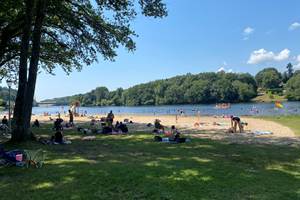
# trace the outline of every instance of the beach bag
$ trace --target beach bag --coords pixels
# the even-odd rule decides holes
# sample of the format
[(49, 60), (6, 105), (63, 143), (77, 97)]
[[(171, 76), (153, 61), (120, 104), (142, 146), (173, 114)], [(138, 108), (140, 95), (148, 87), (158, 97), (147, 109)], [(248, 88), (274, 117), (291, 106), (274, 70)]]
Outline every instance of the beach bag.
[(3, 156), (4, 159), (8, 161), (13, 163), (22, 162), (24, 158), (23, 154), (24, 156), (25, 154), (23, 150), (13, 150), (11, 151), (5, 152)]

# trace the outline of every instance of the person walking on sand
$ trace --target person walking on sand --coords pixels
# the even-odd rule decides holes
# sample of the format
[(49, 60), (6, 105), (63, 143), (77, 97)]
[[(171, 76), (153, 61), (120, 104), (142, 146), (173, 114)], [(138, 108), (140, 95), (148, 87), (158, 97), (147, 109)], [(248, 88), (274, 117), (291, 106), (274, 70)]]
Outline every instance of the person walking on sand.
[(69, 114), (69, 122), (72, 127), (74, 124), (74, 116), (71, 110), (68, 110)]

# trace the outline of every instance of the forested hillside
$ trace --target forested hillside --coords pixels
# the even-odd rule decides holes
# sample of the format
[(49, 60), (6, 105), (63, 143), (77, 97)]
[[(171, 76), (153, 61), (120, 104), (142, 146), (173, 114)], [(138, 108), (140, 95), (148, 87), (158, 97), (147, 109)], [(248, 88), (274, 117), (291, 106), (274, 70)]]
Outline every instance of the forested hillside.
[(274, 96), (280, 96), (289, 100), (300, 101), (300, 70), (294, 71), (292, 64), (288, 63), (286, 72), (280, 73), (276, 68), (266, 68), (257, 73), (255, 77), (248, 73), (226, 73), (222, 71), (217, 73), (211, 72), (195, 74), (188, 74), (162, 80), (158, 80), (142, 84), (136, 85), (127, 89), (118, 88), (116, 91), (110, 91), (105, 87), (98, 87), (88, 93), (65, 97), (45, 100), (43, 101), (51, 102), (58, 105), (66, 105), (76, 101), (81, 103), (82, 106), (102, 106), (113, 105), (117, 106), (124, 105), (128, 106), (151, 105), (193, 104), (204, 103), (212, 103), (229, 102), (233, 103), (249, 101), (258, 95), (258, 89), (275, 101)]
[(105, 105), (126, 105), (130, 106), (145, 105), (185, 104), (207, 103), (226, 102), (245, 102), (250, 100), (257, 95), (257, 86), (254, 77), (247, 73), (240, 74), (219, 72), (220, 73), (202, 73), (194, 75), (190, 74), (174, 77), (169, 79), (159, 80), (137, 85), (127, 89), (120, 88), (114, 91), (110, 91), (105, 87), (99, 87), (85, 94), (76, 95), (69, 97), (57, 98), (45, 101), (55, 102), (57, 104), (68, 104), (75, 101), (79, 101), (83, 106), (90, 105), (104, 106)]

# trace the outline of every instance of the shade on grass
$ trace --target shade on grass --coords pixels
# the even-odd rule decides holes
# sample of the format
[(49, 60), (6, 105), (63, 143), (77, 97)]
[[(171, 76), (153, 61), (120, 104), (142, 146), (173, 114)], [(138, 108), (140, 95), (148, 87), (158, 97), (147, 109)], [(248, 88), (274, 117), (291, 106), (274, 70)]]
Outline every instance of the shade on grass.
[[(43, 148), (47, 153), (46, 163), (42, 169), (29, 169), (13, 167), (9, 168), (0, 168), (0, 199), (100, 199), (189, 199), (295, 199), (300, 199), (300, 149), (294, 147), (246, 145), (240, 145), (228, 144), (201, 139), (192, 139), (192, 143), (180, 144), (172, 144), (156, 143), (152, 141), (152, 135), (145, 133), (136, 133), (128, 136), (97, 136), (96, 141), (82, 141), (76, 138), (71, 145), (57, 145), (47, 146), (30, 142), (21, 144), (22, 148), (29, 149)], [(65, 133), (74, 139), (78, 136), (76, 132), (69, 131)], [(15, 148), (7, 144), (5, 148)]]

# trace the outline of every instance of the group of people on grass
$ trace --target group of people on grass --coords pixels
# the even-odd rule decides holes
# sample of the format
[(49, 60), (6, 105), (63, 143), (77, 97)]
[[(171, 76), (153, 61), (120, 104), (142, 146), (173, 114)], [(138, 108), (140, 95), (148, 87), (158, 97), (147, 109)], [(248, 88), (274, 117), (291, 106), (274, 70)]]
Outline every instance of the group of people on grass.
[[(102, 128), (102, 130), (101, 131), (97, 130), (93, 132), (95, 132), (105, 134), (115, 134), (124, 133), (128, 133), (128, 128), (126, 124), (122, 122), (116, 121), (115, 125), (114, 123), (114, 119), (115, 117), (112, 111), (110, 111), (107, 116), (106, 118), (102, 118), (100, 121)], [(96, 124), (96, 122), (93, 118), (90, 125), (95, 126)]]
[[(162, 122), (158, 119), (157, 118), (154, 122), (154, 128), (153, 133), (155, 134), (154, 139), (155, 141), (160, 142), (165, 142), (182, 143), (187, 141), (187, 139), (182, 137), (181, 138), (181, 134), (178, 130), (174, 125), (171, 126), (171, 130), (170, 131), (166, 131), (165, 128), (165, 126), (160, 123)], [(163, 134), (163, 136), (158, 135), (160, 134)], [(150, 124), (147, 125), (150, 126)]]

